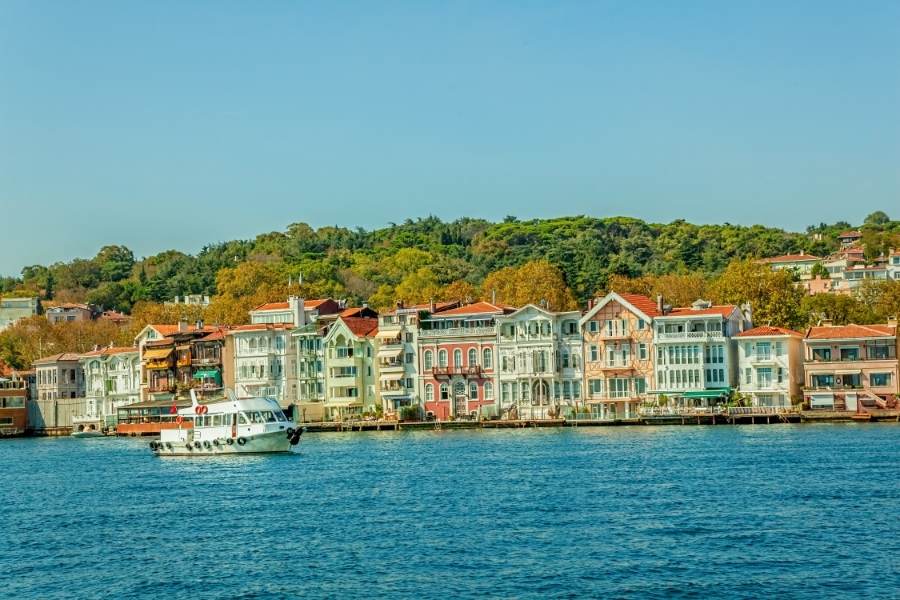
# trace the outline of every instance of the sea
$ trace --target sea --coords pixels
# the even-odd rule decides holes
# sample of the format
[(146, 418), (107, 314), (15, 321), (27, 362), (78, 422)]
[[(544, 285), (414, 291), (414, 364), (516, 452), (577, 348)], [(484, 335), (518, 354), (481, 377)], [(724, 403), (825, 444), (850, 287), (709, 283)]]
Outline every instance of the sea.
[(300, 454), (195, 458), (153, 457), (144, 438), (0, 440), (0, 598), (454, 598), (900, 598), (900, 425), (893, 423), (723, 426), (615, 427), (305, 434)]

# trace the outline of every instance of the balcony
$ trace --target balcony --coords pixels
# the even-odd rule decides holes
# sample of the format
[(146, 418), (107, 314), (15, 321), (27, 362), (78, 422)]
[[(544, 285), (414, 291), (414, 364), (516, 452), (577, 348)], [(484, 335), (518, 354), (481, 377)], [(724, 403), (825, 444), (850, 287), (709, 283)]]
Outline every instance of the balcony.
[(601, 363), (597, 363), (595, 368), (599, 368), (601, 370), (635, 370), (635, 365), (633, 361), (624, 362), (618, 361), (617, 362), (611, 363), (605, 362)]
[(217, 365), (221, 363), (221, 357), (194, 357), (191, 362), (193, 366)]
[(419, 333), (420, 338), (456, 337), (479, 336), (492, 336), (496, 335), (496, 327), (492, 326), (488, 327), (474, 327), (470, 328), (464, 327), (460, 327), (440, 329), (422, 329)]
[(459, 375), (469, 378), (479, 378), (483, 377), (483, 370), (481, 366), (475, 365), (476, 366), (462, 367), (434, 367), (432, 370), (432, 375), (437, 378), (448, 378), (455, 375)]
[(383, 372), (395, 372), (404, 370), (404, 364), (399, 361), (394, 362), (380, 363), (378, 365), (379, 370)]
[(171, 362), (167, 360), (147, 360), (144, 367), (148, 370), (168, 370), (172, 368)]
[(723, 342), (727, 339), (722, 335), (721, 331), (687, 331), (685, 332), (678, 332), (656, 333), (655, 340), (659, 342)]

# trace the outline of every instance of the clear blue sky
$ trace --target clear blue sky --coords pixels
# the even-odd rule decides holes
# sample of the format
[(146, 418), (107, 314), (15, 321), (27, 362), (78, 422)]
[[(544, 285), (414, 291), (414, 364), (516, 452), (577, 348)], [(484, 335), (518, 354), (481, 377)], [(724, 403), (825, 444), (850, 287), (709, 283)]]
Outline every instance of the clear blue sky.
[(264, 1), (44, 2), (1, 0), (0, 19), (0, 274), (18, 273), (22, 266), (93, 255), (104, 243), (126, 243), (139, 257), (170, 248), (195, 251), (208, 242), (250, 237), (298, 221), (372, 228), (415, 216), (542, 217), (565, 215), (629, 215), (659, 222), (682, 218), (698, 222), (762, 223), (797, 229), (818, 221), (859, 220), (879, 208), (900, 219), (900, 2), (784, 2), (672, 1), (564, 2), (300, 2)]

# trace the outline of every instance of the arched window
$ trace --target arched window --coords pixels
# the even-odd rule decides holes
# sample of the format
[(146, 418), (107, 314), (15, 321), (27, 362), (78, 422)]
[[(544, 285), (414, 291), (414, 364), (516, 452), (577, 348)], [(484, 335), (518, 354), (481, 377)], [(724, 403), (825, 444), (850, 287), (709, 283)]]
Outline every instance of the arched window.
[(461, 367), (462, 365), (462, 353), (460, 349), (456, 349), (455, 351), (454, 349), (454, 367)]
[(425, 401), (434, 401), (434, 388), (433, 384), (426, 384), (425, 389)]
[(448, 367), (448, 354), (445, 349), (441, 349), (438, 354), (438, 361), (440, 367)]
[(424, 370), (428, 370), (432, 369), (433, 365), (433, 352), (430, 350), (426, 350), (424, 353)]
[(440, 399), (443, 400), (448, 400), (449, 398), (449, 387), (447, 383), (441, 383), (440, 386)]
[(472, 367), (477, 365), (477, 350), (474, 348), (470, 348), (468, 351), (468, 366)]
[(483, 351), (483, 359), (482, 366), (486, 369), (492, 369), (492, 350), (489, 348), (485, 348)]
[(478, 385), (474, 382), (470, 382), (469, 389), (469, 396), (471, 400), (478, 400)]
[(256, 350), (256, 338), (251, 338), (249, 341), (249, 348), (252, 352)]
[(454, 395), (459, 396), (464, 396), (466, 393), (466, 387), (465, 382), (460, 380), (454, 384)]
[(268, 346), (268, 339), (264, 337), (260, 339), (259, 346), (261, 350), (265, 350)]
[(576, 369), (579, 368), (579, 358), (578, 354), (574, 353), (571, 355), (572, 367)]
[(493, 400), (494, 397), (493, 392), (493, 386), (491, 382), (484, 382), (484, 398), (487, 400)]

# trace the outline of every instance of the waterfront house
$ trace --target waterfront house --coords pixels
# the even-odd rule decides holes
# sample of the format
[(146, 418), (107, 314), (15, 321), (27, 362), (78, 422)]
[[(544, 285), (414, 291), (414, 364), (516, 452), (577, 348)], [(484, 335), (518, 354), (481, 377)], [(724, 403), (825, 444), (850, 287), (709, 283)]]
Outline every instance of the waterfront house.
[(737, 384), (738, 366), (734, 336), (752, 327), (750, 306), (716, 305), (704, 300), (698, 300), (689, 307), (672, 308), (663, 304), (661, 314), (654, 317), (655, 375), (656, 388), (653, 392), (662, 404), (669, 403), (679, 406), (707, 407), (727, 400)]
[(36, 399), (29, 403), (28, 421), (30, 430), (39, 431), (58, 431), (71, 428), (73, 416), (83, 414), (85, 402), (85, 378), (79, 355), (72, 353), (62, 353), (40, 359), (34, 362), (36, 374)]
[(654, 383), (653, 320), (663, 314), (662, 298), (655, 302), (646, 296), (636, 294), (611, 292), (604, 297), (593, 302), (580, 321), (583, 342), (586, 403), (593, 417), (600, 419), (630, 418), (637, 416), (640, 405), (647, 402), (647, 394)]
[(377, 388), (385, 418), (401, 418), (404, 407), (419, 406), (420, 417), (424, 415), (424, 400), (420, 389), (419, 338), (419, 321), (422, 316), (434, 312), (438, 312), (459, 306), (459, 302), (444, 302), (429, 304), (406, 305), (399, 301), (393, 311), (382, 313), (379, 317), (379, 328), (376, 337), (376, 365), (378, 384)]
[(419, 321), (419, 350), (422, 368), (420, 377), (427, 416), (442, 420), (462, 418), (479, 418), (497, 416), (496, 381), (497, 318), (513, 312), (514, 308), (501, 306), (486, 302), (477, 302), (441, 311), (429, 309)]
[(817, 409), (861, 411), (868, 407), (897, 407), (898, 385), (898, 348), (897, 325), (895, 318), (886, 325), (851, 325), (837, 326), (829, 324), (808, 328), (804, 338), (804, 361), (805, 377), (804, 400), (810, 408)]
[[(579, 311), (555, 312), (532, 303), (510, 312), (498, 315), (496, 319), (498, 338), (496, 349), (496, 376), (500, 415), (512, 418), (529, 419), (557, 418), (571, 415), (583, 401), (583, 358)], [(492, 397), (494, 382), (487, 380), (483, 384), (486, 398)], [(489, 353), (490, 348), (481, 351)]]
[(177, 325), (150, 324), (145, 327), (135, 338), (135, 345), (139, 349), (142, 367), (142, 399), (146, 401), (169, 401), (177, 396), (187, 397), (190, 389), (196, 387), (194, 378), (195, 368), (192, 356), (192, 345), (195, 341), (220, 331), (220, 327), (208, 326), (200, 321), (193, 325), (181, 320)]
[(309, 322), (317, 320), (319, 316), (339, 313), (341, 309), (341, 304), (330, 298), (323, 299), (305, 300), (296, 296), (290, 296), (286, 302), (271, 302), (256, 307), (249, 313), (252, 324), (269, 323), (286, 323), (293, 324), (299, 327)]
[(29, 383), (27, 377), (23, 377), (20, 373), (11, 370), (7, 372), (0, 372), (0, 436), (16, 436), (24, 434), (28, 426)]
[(323, 345), (325, 357), (325, 383), (324, 418), (328, 420), (340, 420), (350, 417), (358, 417), (365, 413), (375, 412), (378, 399), (376, 392), (375, 345), (375, 337), (378, 331), (378, 319), (361, 317), (338, 317), (323, 339)]
[(2, 331), (19, 320), (39, 314), (41, 307), (40, 299), (36, 297), (28, 297), (24, 298), (16, 297), (5, 297), (0, 299), (0, 331)]
[(139, 349), (135, 347), (110, 347), (97, 349), (81, 355), (80, 363), (85, 375), (85, 397), (84, 414), (73, 415), (73, 427), (93, 425), (97, 429), (115, 426), (118, 408), (141, 402), (141, 365)]
[(296, 396), (296, 378), (295, 374), (296, 354), (293, 339), (290, 334), (294, 327), (293, 323), (283, 322), (281, 323), (259, 323), (233, 327), (227, 331), (225, 347), (226, 364), (233, 365), (232, 371), (226, 369), (224, 381), (225, 387), (233, 389), (238, 398), (248, 398), (260, 396), (270, 396), (275, 398), (283, 408), (291, 407)]
[(738, 344), (738, 373), (740, 393), (748, 397), (752, 406), (789, 408), (798, 400), (802, 399), (803, 373), (803, 334), (786, 328), (767, 326), (760, 326), (740, 333), (735, 336)]

